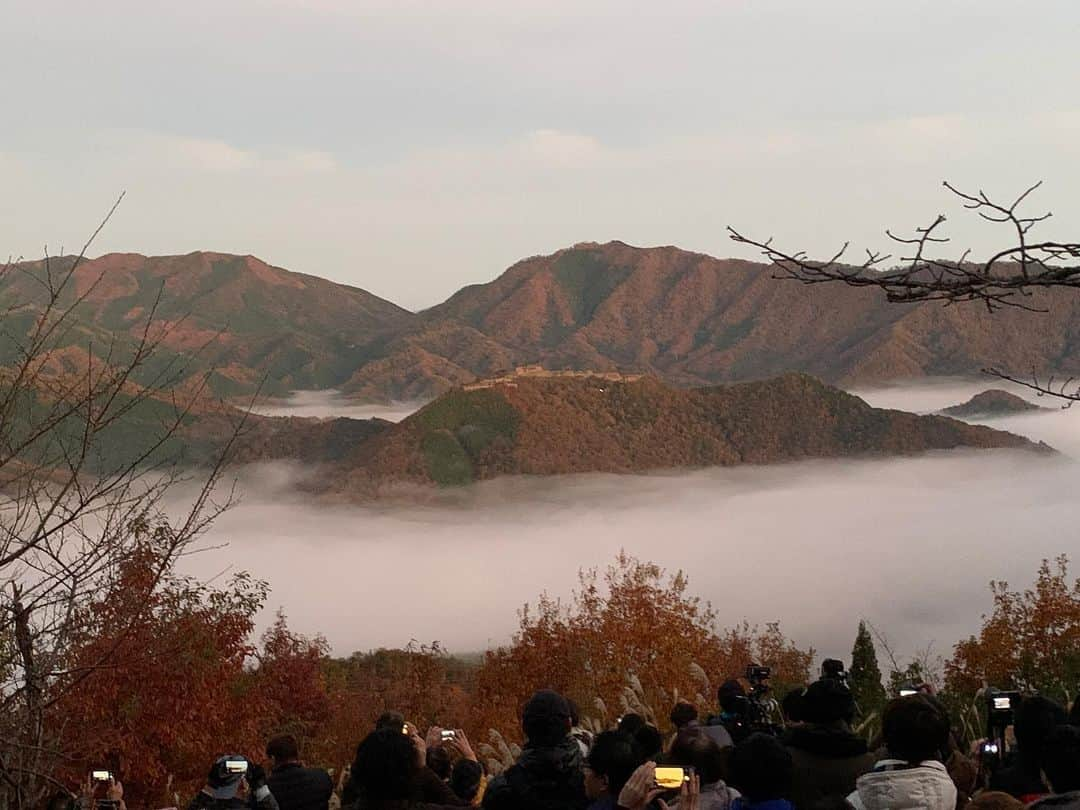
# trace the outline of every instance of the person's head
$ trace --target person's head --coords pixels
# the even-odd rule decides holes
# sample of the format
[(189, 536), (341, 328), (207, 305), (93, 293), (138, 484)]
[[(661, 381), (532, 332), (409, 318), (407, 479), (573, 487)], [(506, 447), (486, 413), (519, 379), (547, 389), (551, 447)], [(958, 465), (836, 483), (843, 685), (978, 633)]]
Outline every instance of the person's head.
[(644, 759), (657, 760), (663, 752), (663, 736), (659, 730), (654, 726), (647, 723), (637, 730), (633, 736), (638, 748)]
[(781, 708), (786, 725), (794, 725), (806, 722), (805, 713), (806, 687), (796, 687), (789, 691), (784, 697), (781, 702)]
[(813, 683), (806, 689), (801, 710), (805, 722), (821, 725), (831, 725), (839, 722), (852, 723), (856, 709), (855, 701), (849, 689), (837, 679), (822, 679)]
[(64, 791), (56, 791), (50, 797), (45, 806), (47, 810), (72, 810), (76, 806), (76, 802), (68, 792)]
[(365, 795), (375, 800), (402, 800), (410, 797), (419, 766), (415, 745), (411, 736), (401, 733), (401, 726), (394, 728), (382, 728), (371, 733), (359, 744), (351, 770), (351, 779)]
[(713, 784), (725, 776), (725, 762), (722, 750), (714, 739), (699, 728), (691, 727), (679, 733), (673, 742), (667, 758), (670, 764), (687, 768), (694, 768), (698, 774), (703, 785)]
[(266, 755), (271, 761), (271, 765), (275, 767), (285, 764), (299, 761), (300, 756), (298, 743), (294, 736), (286, 734), (274, 737), (267, 744), (265, 751)]
[(394, 729), (400, 731), (405, 726), (406, 722), (404, 715), (396, 711), (386, 711), (380, 715), (376, 721), (375, 730)]
[(586, 759), (585, 768), (585, 792), (590, 799), (596, 799), (605, 795), (617, 797), (632, 774), (642, 764), (643, 759), (633, 738), (619, 731), (608, 731), (598, 735)]
[(1041, 696), (1036, 695), (1023, 698), (1015, 712), (1014, 728), (1018, 749), (1024, 752), (1037, 755), (1047, 737), (1059, 726), (1067, 723), (1067, 714), (1061, 706), (1053, 701)]
[(580, 725), (580, 712), (576, 702), (569, 698), (565, 698), (569, 709), (570, 715), (571, 727), (577, 727)]
[(676, 730), (680, 730), (698, 720), (698, 711), (694, 704), (684, 700), (679, 700), (672, 709), (669, 718), (672, 724)]
[(729, 713), (735, 712), (741, 699), (746, 697), (746, 693), (744, 688), (738, 680), (732, 679), (724, 682), (718, 689), (717, 693), (718, 703), (722, 711)]
[(445, 781), (449, 779), (451, 775), (452, 765), (450, 754), (442, 745), (427, 748), (426, 755), (426, 765), (431, 770), (440, 778), (438, 779)]
[(646, 721), (641, 715), (631, 712), (623, 715), (618, 719), (617, 730), (621, 732), (632, 736), (640, 729), (646, 725)]
[(1007, 793), (996, 791), (983, 791), (966, 805), (965, 810), (1022, 810), (1026, 805)]
[(450, 786), (455, 795), (467, 802), (471, 802), (478, 793), (483, 777), (483, 770), (480, 764), (474, 760), (462, 759), (454, 765), (450, 779)]
[(552, 690), (542, 690), (535, 693), (525, 705), (522, 717), (522, 726), (527, 740), (533, 747), (553, 747), (563, 740), (569, 733), (571, 728), (570, 709), (566, 699)]
[(244, 777), (248, 764), (246, 758), (240, 755), (227, 755), (218, 758), (213, 764), (207, 777), (207, 786), (210, 790), (213, 800), (227, 801), (237, 797), (242, 798), (246, 795), (247, 786)]
[(911, 763), (917, 763), (929, 760), (939, 759), (948, 742), (949, 732), (949, 719), (936, 704), (921, 694), (892, 699), (885, 708), (882, 721), (882, 733), (887, 751), (892, 757)]
[(1058, 794), (1067, 793), (1080, 790), (1080, 728), (1070, 725), (1060, 725), (1047, 737), (1043, 745), (1041, 760), (1042, 770), (1051, 789)]
[(729, 761), (729, 767), (732, 783), (751, 803), (788, 798), (792, 788), (793, 772), (793, 761), (790, 753), (780, 741), (768, 734), (755, 733), (737, 745), (732, 752)]

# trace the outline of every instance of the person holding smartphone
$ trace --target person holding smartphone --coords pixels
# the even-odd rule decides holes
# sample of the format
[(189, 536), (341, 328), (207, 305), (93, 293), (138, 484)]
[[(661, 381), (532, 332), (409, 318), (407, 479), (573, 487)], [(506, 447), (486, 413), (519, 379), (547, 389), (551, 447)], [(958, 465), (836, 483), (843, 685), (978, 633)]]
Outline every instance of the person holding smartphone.
[(279, 810), (279, 805), (268, 787), (264, 768), (240, 755), (225, 755), (216, 760), (208, 775), (206, 786), (193, 798), (187, 810)]

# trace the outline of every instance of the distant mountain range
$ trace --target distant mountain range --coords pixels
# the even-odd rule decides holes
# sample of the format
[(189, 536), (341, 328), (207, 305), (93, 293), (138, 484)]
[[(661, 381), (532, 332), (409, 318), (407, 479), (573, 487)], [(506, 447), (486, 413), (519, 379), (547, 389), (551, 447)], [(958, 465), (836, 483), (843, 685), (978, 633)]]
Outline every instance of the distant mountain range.
[(593, 472), (623, 473), (769, 463), (816, 458), (893, 456), (959, 448), (1007, 448), (1046, 452), (1051, 449), (1016, 435), (939, 416), (925, 416), (871, 407), (862, 400), (803, 374), (788, 374), (770, 380), (698, 389), (672, 388), (651, 377), (621, 381), (596, 376), (566, 377), (529, 376), (447, 393), (400, 423), (338, 419), (329, 421), (259, 418), (241, 445), (241, 460), (296, 458), (325, 465), (305, 484), (314, 494), (359, 501), (397, 494), (412, 496), (435, 487), (457, 486), (507, 475), (551, 475)]
[[(737, 260), (721, 260), (671, 247), (637, 248), (614, 242), (578, 246), (519, 262), (490, 283), (466, 287), (439, 306), (414, 314), (360, 289), (273, 267), (253, 257), (206, 253), (169, 257), (110, 254), (81, 265), (74, 293), (101, 279), (80, 307), (80, 327), (68, 337), (74, 345), (104, 348), (112, 337), (136, 334), (163, 285), (165, 293), (156, 316), (172, 327), (162, 351), (182, 355), (207, 344), (191, 372), (213, 368), (212, 387), (221, 396), (249, 395), (261, 382), (268, 395), (304, 388), (339, 388), (360, 401), (428, 400), (457, 386), (529, 363), (552, 369), (613, 370), (648, 373), (680, 387), (759, 379), (790, 371), (806, 372), (836, 384), (858, 384), (935, 375), (969, 375), (990, 364), (1027, 373), (1033, 368), (1080, 374), (1080, 294), (1068, 290), (1036, 295), (1025, 303), (1051, 310), (1045, 314), (1006, 309), (991, 315), (977, 306), (891, 305), (876, 290), (775, 280), (768, 266)], [(19, 265), (0, 279), (0, 302), (21, 307), (4, 318), (8, 332), (27, 327), (33, 317), (45, 266), (38, 262)], [(53, 260), (54, 273), (70, 259)]]

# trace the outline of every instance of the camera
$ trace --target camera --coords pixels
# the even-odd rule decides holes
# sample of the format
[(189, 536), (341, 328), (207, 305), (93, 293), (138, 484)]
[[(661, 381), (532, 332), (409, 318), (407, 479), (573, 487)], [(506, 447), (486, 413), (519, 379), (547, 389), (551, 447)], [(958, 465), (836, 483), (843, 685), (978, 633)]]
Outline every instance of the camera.
[(441, 738), (443, 741), (447, 741), (455, 739), (456, 735), (455, 731), (451, 730), (445, 730), (445, 729), (441, 731)]
[(914, 696), (919, 694), (919, 690), (911, 686), (904, 686), (899, 689), (899, 697), (907, 697)]
[(96, 782), (109, 782), (112, 778), (110, 771), (102, 769), (103, 770), (92, 770), (91, 775), (91, 779)]
[(987, 693), (988, 722), (989, 727), (1002, 729), (1013, 723), (1014, 716), (1022, 697), (1019, 692), (1007, 692), (994, 689)]
[(771, 676), (771, 668), (752, 664), (747, 667), (745, 678), (752, 686), (756, 688), (763, 685)]
[(848, 676), (843, 661), (836, 659), (825, 659), (822, 664), (821, 671), (821, 680), (834, 680), (846, 685)]
[(1000, 754), (1000, 745), (995, 741), (987, 741), (982, 743), (980, 751), (983, 756), (990, 756), (995, 757)]
[(234, 774), (246, 774), (248, 767), (248, 761), (245, 759), (231, 759), (225, 761), (225, 769), (227, 773)]

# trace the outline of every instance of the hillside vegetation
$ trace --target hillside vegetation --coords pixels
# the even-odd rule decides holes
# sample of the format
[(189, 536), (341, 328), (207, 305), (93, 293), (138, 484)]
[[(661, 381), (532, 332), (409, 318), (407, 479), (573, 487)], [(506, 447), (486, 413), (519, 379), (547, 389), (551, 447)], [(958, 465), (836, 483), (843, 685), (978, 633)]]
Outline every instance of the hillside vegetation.
[[(933, 302), (908, 306), (891, 306), (876, 290), (834, 285), (809, 286), (775, 279), (769, 266), (738, 260), (722, 260), (672, 247), (638, 248), (616, 242), (581, 245), (516, 263), (492, 282), (466, 287), (439, 305), (416, 315), (360, 289), (273, 267), (253, 257), (202, 252), (165, 258), (113, 253), (80, 266), (71, 295), (91, 291), (79, 308), (80, 326), (66, 338), (74, 345), (103, 353), (112, 338), (137, 335), (160, 290), (163, 294), (157, 316), (167, 333), (158, 363), (197, 353), (191, 374), (211, 371), (211, 389), (219, 395), (278, 394), (297, 388), (341, 388), (359, 401), (427, 400), (476, 379), (493, 376), (520, 365), (538, 363), (554, 369), (634, 371), (654, 375), (671, 384), (686, 387), (765, 378), (792, 371), (808, 373), (835, 384), (858, 384), (924, 376), (976, 374), (982, 367), (1080, 373), (1080, 295), (1062, 290), (1051, 300), (1037, 291), (1030, 306), (1050, 310), (1041, 316), (1010, 309), (990, 315), (977, 307), (945, 307)], [(16, 334), (32, 321), (43, 263), (20, 264), (0, 281), (0, 301), (19, 306), (4, 322)]]

